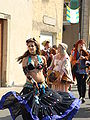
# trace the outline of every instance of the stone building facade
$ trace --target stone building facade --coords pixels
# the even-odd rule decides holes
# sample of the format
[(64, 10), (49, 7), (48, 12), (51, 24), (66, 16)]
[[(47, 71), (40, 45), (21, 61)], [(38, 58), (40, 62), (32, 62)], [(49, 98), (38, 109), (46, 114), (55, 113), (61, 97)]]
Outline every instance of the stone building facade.
[(22, 66), (17, 63), (17, 59), (16, 58), (21, 55), (27, 50), (26, 41), (29, 37), (35, 37), (38, 41), (40, 43), (42, 42), (43, 38), (41, 40), (41, 36), (46, 36), (45, 37), (49, 36), (52, 38), (51, 41), (52, 44), (57, 44), (62, 41), (62, 33), (63, 13), (63, 0), (11, 0), (13, 1), (8, 0), (4, 0), (2, 1), (0, 0), (0, 82), (0, 86), (6, 86), (19, 85), (23, 85), (25, 82), (26, 77), (25, 76), (22, 70)]
[(38, 40), (42, 42), (44, 40), (39, 37), (42, 35), (47, 35), (45, 36), (51, 35), (52, 37), (52, 44), (59, 44), (57, 43), (62, 41), (62, 31), (63, 15), (63, 5), (64, 1), (62, 0), (33, 0), (33, 13), (32, 28), (33, 36), (35, 36)]
[(81, 22), (81, 38), (82, 38), (86, 41), (87, 47), (88, 47), (90, 39), (89, 36), (90, 36), (89, 33), (90, 29), (89, 25), (90, 17), (90, 9), (89, 4), (90, 6), (90, 0), (84, 0), (80, 1), (82, 2), (82, 10), (81, 14), (82, 12), (81, 19), (82, 17)]
[[(86, 40), (87, 46), (89, 45), (90, 41), (90, 0), (79, 0), (79, 2), (82, 2), (81, 26), (80, 24), (75, 24), (71, 25), (66, 22), (63, 17), (64, 13), (64, 2), (65, 0), (13, 0), (12, 2), (9, 0), (4, 0), (2, 1), (0, 0), (0, 86), (23, 85), (25, 82), (25, 75), (24, 75), (22, 70), (22, 66), (18, 64), (16, 58), (24, 53), (24, 51), (28, 49), (27, 48), (25, 42), (29, 37), (35, 37), (38, 41), (41, 44), (44, 39), (50, 38), (51, 45), (58, 44), (59, 42), (63, 42), (67, 43), (69, 47), (68, 52), (69, 54), (71, 50), (74, 43), (80, 38), (82, 38)], [(62, 30), (64, 24), (65, 30), (65, 31)], [(66, 1), (70, 2), (70, 0), (66, 0)]]
[(90, 1), (88, 0), (88, 7), (89, 13), (88, 11), (89, 16), (88, 14), (89, 20), (88, 18), (89, 22), (89, 26), (88, 24), (89, 27), (89, 31), (88, 42), (88, 47), (90, 50), (90, 6), (89, 8), (90, 4)]
[[(28, 34), (32, 32), (32, 1), (30, 0), (14, 0), (12, 1), (8, 0), (4, 0), (2, 1), (0, 0), (0, 82), (0, 86), (6, 86), (14, 84), (18, 84), (19, 85), (23, 83), (25, 78), (20, 65), (17, 63), (17, 59), (16, 58), (23, 54), (26, 49), (26, 44), (25, 42)], [(30, 13), (30, 17), (29, 15)]]
[[(78, 24), (72, 24), (68, 23), (65, 19), (66, 17), (64, 12), (64, 14), (63, 13), (64, 17), (63, 21), (64, 29), (62, 36), (63, 36), (62, 41), (68, 44), (68, 52), (70, 55), (70, 52), (73, 46), (73, 44), (75, 44), (78, 39), (84, 39), (86, 42), (86, 47), (88, 48), (90, 41), (90, 6), (89, 8), (90, 4), (90, 0), (78, 0), (79, 2), (79, 15), (80, 19)], [(65, 0), (63, 1), (69, 4), (70, 2), (70, 0)], [(64, 11), (66, 10), (65, 6), (64, 8)]]

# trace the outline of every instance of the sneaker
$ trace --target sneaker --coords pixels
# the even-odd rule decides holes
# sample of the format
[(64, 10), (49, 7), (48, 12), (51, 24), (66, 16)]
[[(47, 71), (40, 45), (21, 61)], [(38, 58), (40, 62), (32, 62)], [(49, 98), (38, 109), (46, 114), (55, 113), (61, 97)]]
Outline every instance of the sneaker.
[(82, 98), (80, 95), (79, 97), (80, 101)]
[(85, 98), (82, 98), (82, 104), (85, 103)]

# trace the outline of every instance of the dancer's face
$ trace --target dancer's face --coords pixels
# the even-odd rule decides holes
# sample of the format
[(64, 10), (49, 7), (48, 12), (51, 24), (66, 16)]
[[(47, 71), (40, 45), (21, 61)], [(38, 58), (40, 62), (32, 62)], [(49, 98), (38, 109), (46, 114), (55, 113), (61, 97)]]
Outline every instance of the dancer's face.
[(29, 42), (27, 46), (28, 46), (28, 49), (30, 53), (30, 54), (34, 55), (32, 54), (36, 54), (36, 47), (34, 42)]

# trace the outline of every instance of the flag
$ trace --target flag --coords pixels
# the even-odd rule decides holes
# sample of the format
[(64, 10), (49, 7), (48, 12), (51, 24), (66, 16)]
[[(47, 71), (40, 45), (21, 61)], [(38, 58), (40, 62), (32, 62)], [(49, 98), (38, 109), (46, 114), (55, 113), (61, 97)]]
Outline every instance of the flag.
[(66, 17), (68, 22), (71, 23), (79, 23), (79, 8), (78, 8), (74, 10), (72, 9), (68, 6), (67, 7), (67, 16)]

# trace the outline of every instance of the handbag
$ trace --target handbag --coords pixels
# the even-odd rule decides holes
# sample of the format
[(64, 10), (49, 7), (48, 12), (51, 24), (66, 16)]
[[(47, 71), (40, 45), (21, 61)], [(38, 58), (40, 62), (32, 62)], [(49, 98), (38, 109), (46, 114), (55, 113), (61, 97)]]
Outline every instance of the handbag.
[(63, 83), (67, 83), (74, 84), (74, 81), (70, 80), (68, 76), (64, 73), (64, 75), (62, 77), (61, 82)]
[(52, 83), (57, 80), (57, 79), (60, 75), (60, 73), (58, 71), (48, 70), (47, 82), (51, 82)]

